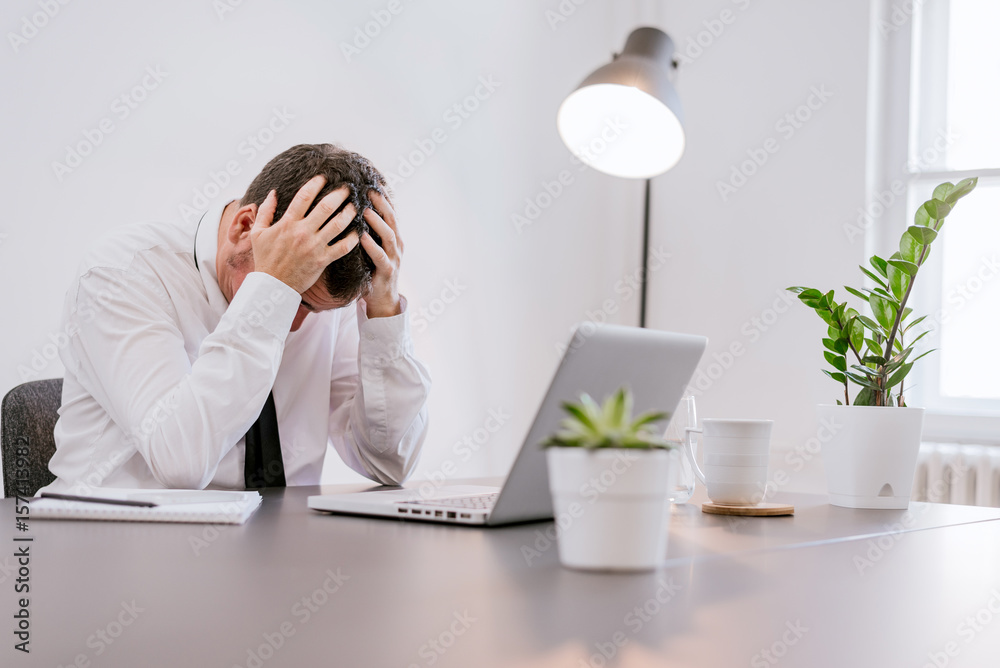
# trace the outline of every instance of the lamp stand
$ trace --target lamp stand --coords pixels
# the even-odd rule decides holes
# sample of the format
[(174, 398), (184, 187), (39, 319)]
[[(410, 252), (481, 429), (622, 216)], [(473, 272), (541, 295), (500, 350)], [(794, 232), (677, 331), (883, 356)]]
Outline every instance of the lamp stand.
[(642, 249), (642, 257), (640, 283), (640, 308), (639, 325), (642, 329), (646, 327), (647, 293), (648, 269), (648, 255), (650, 220), (650, 197), (651, 179), (645, 179), (645, 190), (643, 224)]

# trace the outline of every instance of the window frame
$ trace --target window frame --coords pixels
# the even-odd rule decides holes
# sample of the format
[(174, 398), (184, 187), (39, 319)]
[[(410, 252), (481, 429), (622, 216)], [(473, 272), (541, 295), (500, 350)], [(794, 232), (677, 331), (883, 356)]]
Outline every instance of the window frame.
[[(869, 47), (870, 59), (866, 191), (868, 212), (876, 201), (884, 205), (884, 212), (865, 229), (865, 263), (873, 253), (886, 257), (897, 249), (898, 241), (918, 203), (917, 193), (929, 185), (978, 175), (982, 182), (1000, 182), (1000, 169), (948, 170), (944, 165), (947, 144), (946, 97), (929, 92), (942, 89), (947, 80), (947, 59), (924, 57), (927, 50), (913, 48), (922, 43), (939, 52), (947, 49), (950, 0), (929, 0), (908, 5), (914, 9), (901, 24), (898, 5), (888, 0), (875, 0), (873, 4)], [(932, 354), (922, 359), (907, 379), (914, 387), (906, 392), (910, 405), (926, 407), (923, 440), (1000, 444), (1000, 400), (960, 399), (939, 396), (940, 355)], [(943, 307), (942, 263), (929, 262), (922, 267), (912, 305), (916, 315), (931, 314), (930, 321)], [(939, 329), (924, 337), (922, 349), (939, 348)]]

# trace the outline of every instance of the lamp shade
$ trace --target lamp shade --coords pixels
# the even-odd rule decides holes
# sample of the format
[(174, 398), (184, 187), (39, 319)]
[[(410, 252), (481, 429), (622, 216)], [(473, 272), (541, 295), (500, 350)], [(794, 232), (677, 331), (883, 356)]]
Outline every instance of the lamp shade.
[(670, 78), (673, 67), (674, 43), (667, 34), (655, 28), (643, 27), (635, 30), (629, 35), (622, 53), (587, 77), (563, 102), (558, 112), (557, 123), (561, 138), (573, 154), (587, 165), (611, 175), (630, 178), (648, 178), (663, 173), (675, 165), (683, 154), (685, 143), (680, 100)]

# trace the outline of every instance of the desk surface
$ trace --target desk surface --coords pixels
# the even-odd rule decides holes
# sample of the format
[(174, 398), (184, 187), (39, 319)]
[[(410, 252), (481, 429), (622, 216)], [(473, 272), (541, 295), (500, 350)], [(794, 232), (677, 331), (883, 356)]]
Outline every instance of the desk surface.
[[(306, 497), (321, 488), (307, 487), (265, 492), (262, 506), (245, 526), (49, 521), (31, 521), (31, 655), (13, 651), (13, 547), (0, 553), (4, 666), (220, 666), (466, 667), (697, 666), (935, 666), (987, 667), (1000, 662), (1000, 510), (912, 503), (910, 511), (852, 510), (828, 506), (822, 496), (784, 494), (774, 499), (797, 505), (794, 518), (730, 518), (703, 514), (691, 503), (674, 509), (666, 566), (646, 574), (590, 574), (560, 568), (550, 522), (486, 529), (320, 514), (306, 508)], [(0, 507), (8, 547), (14, 535), (13, 500), (4, 499)], [(322, 490), (357, 491), (357, 485)]]

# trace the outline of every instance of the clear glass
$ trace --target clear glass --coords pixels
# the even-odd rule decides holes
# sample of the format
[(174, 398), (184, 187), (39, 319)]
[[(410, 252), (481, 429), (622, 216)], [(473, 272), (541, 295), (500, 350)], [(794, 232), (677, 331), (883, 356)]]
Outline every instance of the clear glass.
[(1000, 22), (1000, 4), (994, 0), (951, 0), (949, 4), (947, 91), (938, 91), (947, 95), (947, 125), (953, 144), (947, 151), (946, 163), (948, 169), (959, 170), (1000, 167), (1000, 92), (1000, 88), (990, 82), (1000, 81), (1000, 41), (996, 37), (997, 26)]
[(981, 181), (976, 190), (957, 205), (953, 214), (948, 217), (941, 237), (933, 244), (943, 257), (941, 337), (941, 359), (940, 392), (942, 396), (993, 399), (1000, 399), (1000, 353), (996, 344), (1000, 320), (1000, 231), (996, 215), (1000, 208), (1000, 182)]
[(668, 499), (673, 503), (686, 503), (693, 494), (695, 486), (695, 475), (690, 461), (685, 452), (684, 441), (686, 437), (686, 428), (697, 428), (697, 420), (694, 396), (688, 395), (682, 398), (665, 432), (664, 439), (674, 447), (671, 451), (671, 461)]

